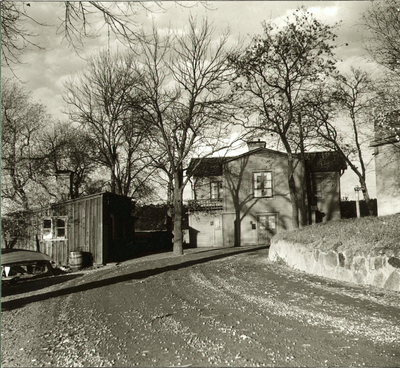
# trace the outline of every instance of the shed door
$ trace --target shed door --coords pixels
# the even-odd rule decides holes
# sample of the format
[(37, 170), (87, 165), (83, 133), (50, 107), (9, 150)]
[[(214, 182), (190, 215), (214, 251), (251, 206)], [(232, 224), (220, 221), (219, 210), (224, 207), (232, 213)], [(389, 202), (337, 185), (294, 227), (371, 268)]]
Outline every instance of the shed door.
[(269, 244), (272, 237), (272, 236), (276, 234), (277, 220), (277, 214), (266, 214), (264, 215), (259, 215), (257, 216), (258, 228), (258, 244), (260, 245), (265, 244)]

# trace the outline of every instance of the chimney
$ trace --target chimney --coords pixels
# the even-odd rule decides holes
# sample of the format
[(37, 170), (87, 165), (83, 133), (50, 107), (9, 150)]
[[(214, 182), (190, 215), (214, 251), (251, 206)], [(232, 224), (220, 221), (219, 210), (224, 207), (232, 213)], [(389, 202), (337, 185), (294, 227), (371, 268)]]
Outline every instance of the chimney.
[(265, 148), (266, 146), (266, 142), (264, 141), (260, 141), (260, 139), (257, 140), (259, 141), (251, 141), (247, 142), (248, 150), (251, 151), (260, 148)]
[(72, 199), (72, 190), (73, 176), (73, 172), (68, 170), (60, 170), (56, 172), (56, 181), (57, 189), (56, 187), (57, 197), (57, 201), (63, 201), (67, 200)]

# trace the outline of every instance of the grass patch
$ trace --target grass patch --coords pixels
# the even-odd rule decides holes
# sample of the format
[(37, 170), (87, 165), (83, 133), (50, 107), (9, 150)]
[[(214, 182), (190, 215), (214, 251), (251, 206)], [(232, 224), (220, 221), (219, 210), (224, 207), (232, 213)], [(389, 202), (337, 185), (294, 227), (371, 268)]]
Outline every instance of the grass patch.
[(331, 249), (339, 252), (344, 250), (354, 252), (358, 251), (365, 252), (369, 252), (372, 250), (400, 250), (400, 214), (377, 217), (366, 217), (358, 219), (346, 219), (316, 224), (292, 231), (285, 231), (280, 233), (275, 236), (275, 240), (285, 240), (290, 242), (313, 246), (317, 246), (323, 250)]

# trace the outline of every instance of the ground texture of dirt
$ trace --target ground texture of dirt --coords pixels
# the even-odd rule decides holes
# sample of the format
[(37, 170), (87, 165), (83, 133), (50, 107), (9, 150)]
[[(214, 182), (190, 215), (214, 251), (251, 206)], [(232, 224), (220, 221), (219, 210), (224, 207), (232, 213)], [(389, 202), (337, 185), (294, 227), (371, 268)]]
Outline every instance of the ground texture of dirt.
[(232, 248), (213, 250), (188, 250), (184, 256), (178, 257), (167, 254), (142, 258), (87, 271), (82, 271), (35, 280), (2, 285), (1, 352), (2, 367), (33, 367), (40, 366), (59, 367), (104, 366), (270, 366), (288, 367), (357, 366), (400, 367), (400, 294), (373, 288), (359, 287), (312, 276), (268, 262), (268, 248)]

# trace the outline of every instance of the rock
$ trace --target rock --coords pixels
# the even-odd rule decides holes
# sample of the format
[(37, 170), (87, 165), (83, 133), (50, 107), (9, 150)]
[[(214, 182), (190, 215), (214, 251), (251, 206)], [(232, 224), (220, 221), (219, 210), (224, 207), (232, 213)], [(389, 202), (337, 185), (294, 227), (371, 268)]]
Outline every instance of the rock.
[(393, 271), (390, 275), (388, 279), (386, 281), (383, 288), (396, 291), (400, 291), (400, 275), (397, 271)]
[(324, 262), (326, 266), (331, 267), (336, 267), (338, 264), (338, 257), (337, 253), (333, 251), (329, 251), (324, 257)]
[(346, 259), (343, 253), (340, 252), (338, 256), (339, 260), (339, 264), (341, 267), (345, 267), (345, 259)]
[(400, 259), (395, 257), (390, 257), (387, 262), (393, 267), (396, 268), (400, 268)]

